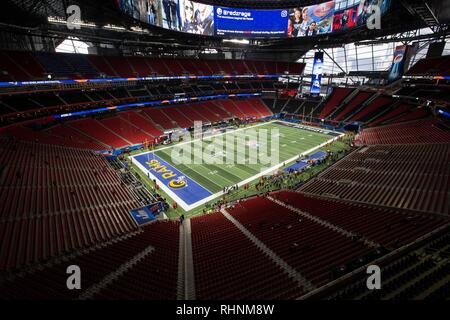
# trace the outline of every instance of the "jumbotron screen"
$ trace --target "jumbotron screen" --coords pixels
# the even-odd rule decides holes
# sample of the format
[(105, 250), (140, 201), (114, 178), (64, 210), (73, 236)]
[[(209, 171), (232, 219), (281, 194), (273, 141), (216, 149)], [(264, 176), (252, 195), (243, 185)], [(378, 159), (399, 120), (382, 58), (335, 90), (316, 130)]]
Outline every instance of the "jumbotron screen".
[[(391, 0), (334, 0), (315, 5), (288, 9), (264, 10), (258, 10), (224, 7), (207, 5), (188, 0), (116, 0), (121, 11), (139, 21), (167, 29), (194, 34), (232, 38), (283, 38), (308, 37), (348, 30), (365, 25), (375, 12), (385, 13)], [(376, 6), (381, 10), (376, 10)]]

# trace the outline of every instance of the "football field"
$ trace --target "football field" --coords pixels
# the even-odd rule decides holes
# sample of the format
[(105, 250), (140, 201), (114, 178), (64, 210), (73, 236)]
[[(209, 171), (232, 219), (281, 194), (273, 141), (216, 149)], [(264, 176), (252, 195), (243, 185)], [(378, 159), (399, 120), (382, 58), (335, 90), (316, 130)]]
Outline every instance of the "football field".
[(262, 176), (271, 174), (278, 169), (294, 162), (301, 156), (311, 153), (326, 144), (338, 138), (341, 134), (333, 131), (280, 121), (273, 121), (231, 131), (180, 143), (176, 145), (161, 148), (155, 151), (145, 152), (131, 157), (133, 163), (150, 179), (155, 180), (162, 190), (187, 211), (203, 204), (223, 194), (224, 187), (246, 184)]

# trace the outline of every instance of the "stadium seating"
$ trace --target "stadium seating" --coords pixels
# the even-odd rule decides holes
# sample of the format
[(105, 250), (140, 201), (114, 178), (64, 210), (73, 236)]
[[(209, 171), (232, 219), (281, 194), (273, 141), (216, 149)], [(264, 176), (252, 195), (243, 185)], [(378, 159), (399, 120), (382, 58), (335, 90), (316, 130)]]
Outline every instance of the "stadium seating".
[(139, 247), (151, 245), (154, 249), (152, 252), (139, 261), (129, 269), (115, 281), (96, 294), (93, 298), (105, 300), (113, 299), (130, 300), (155, 299), (160, 300), (177, 300), (179, 239), (179, 221), (159, 221), (143, 227), (144, 232), (139, 240)]
[(119, 178), (103, 157), (96, 156), (90, 151), (26, 142), (18, 142), (14, 139), (3, 139), (0, 145), (0, 167), (3, 168), (0, 178), (0, 196), (2, 205), (0, 209), (1, 247), (0, 270), (14, 269), (37, 261), (41, 261), (65, 252), (107, 240), (134, 229), (136, 224), (131, 218), (128, 211), (139, 206), (136, 200), (125, 187), (121, 185)]
[(204, 117), (207, 121), (208, 122), (214, 123), (218, 122), (223, 121), (224, 118), (222, 118), (218, 115), (217, 110), (219, 108), (214, 108), (214, 104), (213, 106), (212, 103), (208, 102), (203, 102), (192, 105), (192, 107), (196, 112)]
[(154, 75), (167, 76), (194, 75), (217, 75), (221, 74), (232, 75), (257, 74), (283, 74), (287, 72), (294, 74), (299, 74), (303, 73), (304, 63), (290, 63), (270, 61), (212, 60), (177, 59), (109, 56), (84, 55), (60, 53), (45, 53), (41, 52), (36, 54), (12, 51), (2, 51), (0, 55), (3, 59), (0, 63), (0, 70), (4, 74), (0, 74), (2, 81), (22, 81), (43, 79), (47, 73), (57, 78), (67, 78), (80, 79), (96, 78), (100, 76), (133, 78), (138, 76), (142, 77)]
[(406, 103), (400, 103), (399, 105), (383, 114), (381, 114), (375, 119), (366, 124), (370, 127), (373, 126), (380, 125), (388, 123), (394, 121), (395, 118), (399, 118), (403, 117), (403, 115), (413, 108), (413, 106)]
[(332, 278), (332, 269), (348, 262), (362, 255), (369, 248), (319, 224), (306, 219), (301, 219), (292, 211), (265, 198), (259, 197), (238, 203), (234, 208), (226, 210), (254, 235), (280, 257), (310, 281), (317, 286), (329, 282)]
[(395, 248), (408, 243), (433, 230), (437, 227), (445, 223), (444, 219), (435, 218), (427, 216), (415, 216), (404, 212), (373, 207), (367, 205), (354, 203), (331, 199), (319, 198), (296, 192), (289, 192), (285, 191), (274, 194), (274, 197), (293, 206), (351, 232), (362, 235), (366, 238), (388, 247)]
[[(143, 227), (142, 230), (129, 232), (110, 241), (103, 242), (99, 245), (91, 246), (86, 250), (66, 256), (64, 260), (55, 261), (50, 265), (45, 265), (38, 269), (32, 269), (20, 277), (16, 277), (0, 283), (0, 298), (5, 299), (19, 298), (36, 299), (71, 299), (83, 297), (87, 298), (116, 299), (176, 299), (179, 230), (179, 224), (175, 222), (157, 222)], [(67, 276), (66, 269), (68, 265), (76, 265), (81, 268), (82, 276), (82, 285), (81, 290), (67, 290), (66, 283)], [(121, 267), (127, 267), (126, 271), (112, 281), (94, 290), (95, 294), (89, 295), (89, 289), (92, 289), (108, 276), (117, 271)], [(149, 245), (154, 249), (136, 264), (130, 265), (133, 258), (145, 250)]]
[(163, 133), (156, 125), (151, 119), (150, 119), (142, 112), (127, 111), (125, 112), (119, 113), (119, 117), (125, 120), (139, 128), (145, 133), (153, 138), (161, 136)]
[(257, 98), (252, 98), (245, 101), (243, 102), (245, 102), (249, 105), (255, 110), (256, 110), (256, 114), (255, 111), (253, 114), (258, 118), (264, 117), (271, 116), (273, 115), (269, 108), (267, 107), (261, 99)]
[(63, 53), (59, 54), (55, 54), (44, 52), (40, 52), (35, 55), (37, 60), (41, 65), (46, 72), (47, 73), (52, 75), (52, 77), (61, 78), (94, 78), (98, 76), (98, 71), (88, 60), (85, 55), (65, 54)]
[(3, 51), (2, 54), (2, 65), (0, 70), (6, 71), (9, 75), (5, 75), (4, 81), (20, 81), (36, 79), (42, 79), (45, 75), (45, 71), (43, 68), (34, 57), (32, 53), (27, 52), (9, 51)]
[(194, 104), (194, 105), (189, 106), (186, 108), (178, 108), (179, 111), (182, 112), (185, 117), (189, 119), (192, 123), (196, 121), (198, 121), (204, 123), (210, 122), (210, 120), (203, 114), (197, 111), (198, 105)]
[(172, 107), (167, 107), (162, 109), (162, 111), (167, 117), (168, 118), (177, 123), (178, 127), (183, 128), (188, 128), (193, 126), (194, 125), (193, 120), (190, 119), (186, 117), (185, 113), (177, 106), (170, 106)]
[(367, 121), (371, 119), (378, 114), (382, 112), (386, 109), (393, 103), (393, 99), (390, 97), (384, 96), (380, 96), (366, 106), (361, 110), (360, 110), (353, 115), (348, 121), (358, 121), (363, 122)]
[(360, 273), (349, 283), (325, 290), (320, 295), (329, 300), (348, 300), (352, 299), (363, 300), (412, 300), (425, 299), (444, 300), (450, 296), (448, 277), (450, 273), (450, 266), (446, 252), (450, 245), (449, 229), (445, 228), (430, 238), (416, 249), (412, 251), (410, 250), (405, 251), (400, 255), (392, 259), (384, 259), (378, 263), (383, 271), (383, 281), (384, 285), (382, 290), (368, 290), (366, 282), (367, 277), (365, 273)]
[(450, 143), (439, 144), (382, 145), (363, 147), (354, 152), (301, 187), (302, 192), (370, 204), (421, 211), (421, 212), (434, 213), (449, 215), (449, 180), (448, 163), (450, 148)]
[(159, 125), (160, 126), (164, 129), (172, 129), (178, 126), (174, 123), (173, 119), (169, 118), (163, 111), (162, 108), (147, 108), (142, 110), (142, 112), (148, 116), (154, 123)]
[(408, 70), (407, 75), (414, 76), (448, 76), (450, 72), (450, 56), (441, 56), (443, 57), (431, 58), (425, 58), (420, 60), (412, 67)]
[(328, 116), (333, 110), (339, 106), (350, 93), (354, 91), (354, 88), (334, 88), (332, 93), (330, 97), (328, 99), (321, 111), (319, 117), (322, 119)]
[(112, 66), (109, 64), (105, 57), (101, 56), (89, 55), (87, 58), (91, 63), (99, 72), (101, 76), (117, 77), (119, 76)]
[(220, 213), (214, 213), (208, 215), (191, 218), (192, 234), (192, 245), (195, 275), (196, 299), (293, 299), (301, 294), (302, 290), (265, 255), (238, 229)]
[(345, 106), (344, 106), (342, 110), (338, 111), (337, 114), (334, 114), (333, 119), (339, 121), (343, 121), (347, 117), (352, 114), (352, 112), (361, 107), (361, 105), (367, 101), (373, 94), (374, 93), (369, 92), (361, 91)]
[[(448, 143), (450, 140), (450, 131), (439, 127), (440, 121), (435, 119), (424, 119), (422, 120), (410, 121), (365, 129), (358, 135), (357, 140), (359, 144), (375, 145), (376, 144), (406, 144), (435, 143)], [(407, 119), (403, 116), (403, 120)], [(401, 119), (396, 120), (401, 122)]]
[(214, 104), (224, 109), (235, 117), (240, 119), (244, 119), (248, 117), (240, 108), (238, 103), (236, 103), (231, 100), (221, 100), (217, 101), (214, 101)]
[(84, 119), (72, 121), (69, 123), (67, 125), (96, 140), (106, 145), (116, 148), (120, 148), (129, 145), (133, 144), (133, 142), (125, 140), (125, 137), (119, 136), (117, 132), (121, 132), (120, 128), (112, 128), (110, 129), (97, 120), (88, 118), (89, 119)]
[(57, 140), (52, 142), (52, 144), (58, 144), (69, 147), (88, 149), (95, 150), (101, 150), (109, 147), (108, 146), (100, 143), (84, 135), (68, 126), (60, 124), (50, 128), (45, 131), (47, 134), (60, 138)]
[(142, 144), (146, 141), (151, 141), (155, 138), (144, 131), (139, 127), (130, 122), (123, 117), (118, 116), (108, 118), (99, 120), (101, 124), (115, 134), (125, 139), (132, 144)]

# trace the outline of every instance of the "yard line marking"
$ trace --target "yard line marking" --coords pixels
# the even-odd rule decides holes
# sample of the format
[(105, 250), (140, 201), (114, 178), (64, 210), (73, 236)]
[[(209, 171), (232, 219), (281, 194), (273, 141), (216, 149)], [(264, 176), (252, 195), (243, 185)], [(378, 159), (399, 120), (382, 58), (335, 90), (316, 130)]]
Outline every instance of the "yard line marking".
[[(148, 176), (148, 172), (152, 178), (156, 180), (161, 189), (180, 205), (185, 211), (189, 211), (208, 202), (225, 194), (223, 190), (214, 194), (206, 188), (196, 180), (188, 177), (211, 193), (211, 196), (209, 196), (189, 205), (180, 198), (163, 183), (142, 166), (138, 161), (134, 160), (134, 157), (153, 152), (153, 150), (135, 155), (130, 157), (135, 164)], [(287, 164), (296, 160), (321, 148), (327, 144), (337, 140), (345, 134), (320, 128), (320, 130), (331, 133), (335, 133), (339, 134), (320, 144), (316, 145), (312, 148), (283, 161), (278, 164), (264, 170), (244, 180), (234, 184), (240, 187), (257, 179), (260, 177), (270, 174)], [(280, 125), (272, 122), (291, 123), (278, 120), (271, 120), (273, 121), (263, 123), (249, 127), (237, 129), (234, 131), (226, 132), (215, 135), (216, 136), (227, 134), (232, 134), (237, 131), (247, 130), (248, 129), (265, 125), (275, 126)], [(288, 129), (295, 130), (301, 130), (308, 131), (307, 129), (300, 127), (293, 127), (289, 126)], [(181, 144), (175, 145), (156, 150), (154, 151), (156, 152), (174, 147)], [(192, 141), (182, 142), (183, 143), (191, 143), (204, 139), (197, 139)], [(294, 148), (296, 149), (304, 146), (300, 144)], [(323, 132), (316, 132), (314, 133), (325, 135)], [(202, 176), (197, 170), (191, 169)], [(222, 176), (220, 177), (230, 181), (230, 180)], [(175, 165), (174, 167), (182, 173)], [(309, 126), (301, 125), (305, 128)], [(287, 148), (291, 147), (295, 146), (287, 146)], [(214, 181), (213, 183), (218, 186)], [(210, 181), (212, 181), (206, 177)]]

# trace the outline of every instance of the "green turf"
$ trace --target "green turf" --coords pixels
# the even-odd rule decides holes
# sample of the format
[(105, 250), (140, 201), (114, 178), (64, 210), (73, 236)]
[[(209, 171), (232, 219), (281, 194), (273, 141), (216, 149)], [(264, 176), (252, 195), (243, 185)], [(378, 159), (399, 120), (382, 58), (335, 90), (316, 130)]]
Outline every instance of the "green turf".
[[(300, 182), (304, 182), (308, 180), (313, 176), (326, 168), (335, 162), (329, 158), (325, 163), (320, 164), (306, 170), (296, 178), (287, 181), (283, 188), (289, 189), (295, 186)], [(262, 193), (269, 191), (278, 190), (279, 186), (268, 186), (268, 189), (265, 188), (256, 190), (255, 185), (259, 180), (254, 181), (249, 184), (250, 187), (246, 190), (242, 188), (227, 195), (226, 198), (228, 202)], [(208, 203), (186, 212), (181, 207), (175, 208), (177, 209), (169, 208), (166, 212), (167, 216), (172, 219), (177, 218), (183, 214), (187, 217), (194, 216), (203, 213), (204, 208), (211, 208), (207, 210), (213, 210), (214, 204), (221, 199), (217, 198)], [(330, 151), (334, 153), (351, 149), (350, 147), (351, 137), (347, 136), (343, 141), (336, 141), (319, 149), (323, 151)], [(131, 168), (139, 174), (149, 189), (158, 193), (169, 201), (171, 205), (170, 197), (160, 189), (156, 190), (153, 188), (153, 184), (142, 171), (130, 162)], [(345, 153), (340, 155), (345, 157)], [(286, 167), (290, 165), (286, 163)], [(136, 153), (141, 153), (141, 151)]]
[[(268, 166), (260, 163), (256, 164), (223, 164), (219, 165), (211, 164), (175, 164), (172, 160), (172, 147), (164, 149), (154, 151), (156, 155), (169, 163), (183, 173), (213, 193), (219, 192), (226, 186), (231, 186), (260, 173), (260, 171)], [(276, 129), (280, 132), (279, 143), (279, 163), (283, 163), (289, 159), (321, 144), (333, 138), (329, 135), (311, 131), (289, 127), (272, 123), (268, 123), (254, 128), (248, 128), (239, 132), (248, 138), (248, 134), (249, 130), (258, 130), (265, 129), (269, 130)], [(210, 139), (206, 138), (202, 142), (202, 147), (205, 148), (211, 144)], [(257, 148), (253, 149), (247, 146), (246, 155), (248, 156), (250, 152), (257, 152)], [(235, 147), (239, 139), (234, 139)], [(269, 146), (272, 146), (271, 139), (269, 138)], [(235, 150), (235, 160), (237, 155)], [(274, 164), (268, 165), (273, 166)]]

